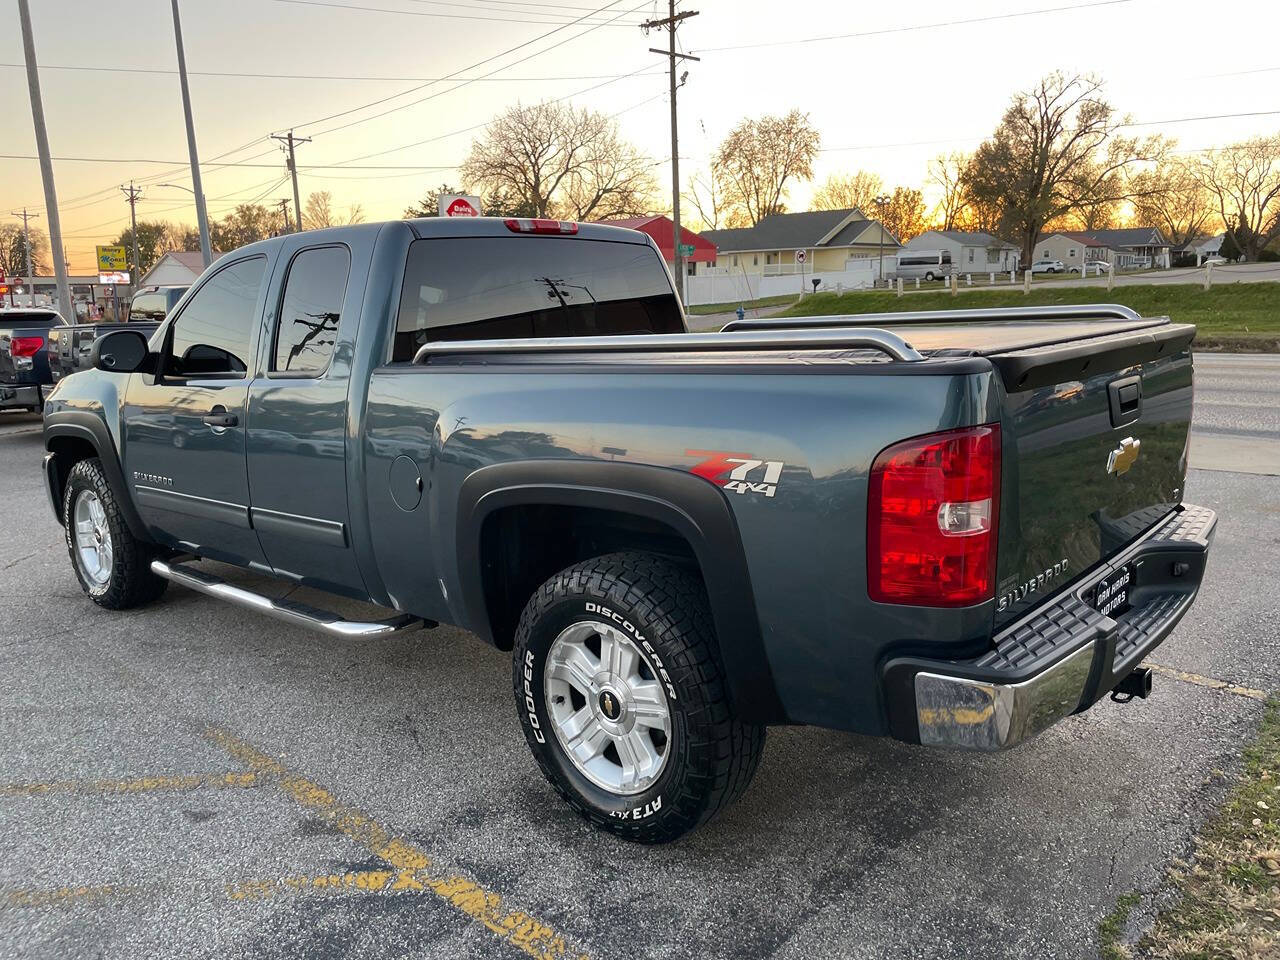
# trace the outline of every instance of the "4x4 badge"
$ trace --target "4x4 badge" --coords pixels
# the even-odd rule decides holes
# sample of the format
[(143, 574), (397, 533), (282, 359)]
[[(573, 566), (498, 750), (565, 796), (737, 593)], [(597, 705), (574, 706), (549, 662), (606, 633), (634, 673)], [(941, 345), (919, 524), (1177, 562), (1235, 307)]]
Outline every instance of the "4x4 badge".
[(1110, 451), (1107, 463), (1107, 473), (1121, 475), (1127, 472), (1139, 458), (1141, 444), (1140, 440), (1131, 437), (1127, 437), (1122, 440), (1117, 448)]
[[(758, 493), (773, 499), (785, 464), (780, 461), (770, 461), (754, 458), (749, 454), (700, 450), (685, 450), (686, 456), (706, 457), (691, 468), (691, 473), (702, 477), (730, 492), (741, 494)], [(752, 476), (754, 472), (762, 469), (761, 473)]]

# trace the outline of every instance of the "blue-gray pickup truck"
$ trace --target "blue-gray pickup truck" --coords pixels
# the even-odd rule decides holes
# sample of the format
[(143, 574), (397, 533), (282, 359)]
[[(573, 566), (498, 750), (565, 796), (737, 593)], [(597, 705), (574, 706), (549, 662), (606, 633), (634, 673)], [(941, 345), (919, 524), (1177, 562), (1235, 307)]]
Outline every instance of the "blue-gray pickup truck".
[[(351, 226), (273, 238), (224, 256), (185, 295), (150, 338), (123, 327), (94, 342), (91, 369), (63, 378), (46, 402), (46, 485), (78, 579), (92, 601), (117, 611), (159, 598), (169, 581), (324, 633), (343, 646), (441, 622), (460, 626), (512, 654), (514, 706), (535, 759), (556, 791), (594, 823), (637, 841), (662, 842), (696, 826), (741, 795), (758, 767), (768, 725), (808, 724), (940, 747), (1001, 751), (1105, 697), (1146, 697), (1152, 676), (1140, 663), (1186, 613), (1201, 584), (1216, 515), (1183, 502), (1193, 390), (1192, 327), (1110, 305), (744, 321), (713, 334), (690, 333), (659, 251), (645, 235), (606, 226), (523, 219), (434, 219)], [(246, 589), (211, 559), (389, 609), (363, 621)]]

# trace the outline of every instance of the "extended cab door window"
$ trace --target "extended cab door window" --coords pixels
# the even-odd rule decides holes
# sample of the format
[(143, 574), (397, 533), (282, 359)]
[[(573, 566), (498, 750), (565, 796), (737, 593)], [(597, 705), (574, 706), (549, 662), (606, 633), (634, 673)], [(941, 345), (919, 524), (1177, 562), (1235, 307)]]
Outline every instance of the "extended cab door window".
[(316, 377), (327, 368), (332, 355), (344, 297), (351, 259), (346, 246), (331, 246), (303, 250), (294, 257), (289, 267), (282, 302), (275, 328), (271, 372)]
[(430, 341), (684, 332), (684, 326), (676, 298), (658, 252), (646, 244), (540, 236), (421, 239), (410, 245), (393, 349), (393, 361), (410, 361), (420, 346)]

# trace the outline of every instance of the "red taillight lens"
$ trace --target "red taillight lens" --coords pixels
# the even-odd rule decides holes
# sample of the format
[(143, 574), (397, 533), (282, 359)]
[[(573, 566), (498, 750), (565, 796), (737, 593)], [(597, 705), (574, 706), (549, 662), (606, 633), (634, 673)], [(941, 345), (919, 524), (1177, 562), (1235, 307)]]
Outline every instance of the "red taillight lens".
[(994, 593), (997, 528), (1000, 485), (1000, 435), (998, 423), (917, 437), (886, 448), (875, 459), (870, 476), (868, 524), (868, 588), (871, 599), (885, 603), (946, 607), (968, 606), (991, 598)]
[(9, 348), (11, 357), (31, 357), (44, 346), (44, 337), (35, 336), (33, 337), (13, 337), (10, 342)]
[(578, 233), (578, 224), (574, 222), (535, 218), (511, 218), (504, 221), (506, 226), (514, 232), (541, 234), (571, 235)]

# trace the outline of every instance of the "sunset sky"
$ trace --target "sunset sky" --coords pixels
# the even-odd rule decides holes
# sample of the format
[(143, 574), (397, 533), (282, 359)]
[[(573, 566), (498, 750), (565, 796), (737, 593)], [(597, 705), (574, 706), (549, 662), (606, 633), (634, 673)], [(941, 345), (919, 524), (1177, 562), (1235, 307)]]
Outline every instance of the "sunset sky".
[[(1263, 114), (1141, 127), (1178, 138), (1181, 149), (1194, 150), (1280, 128), (1280, 3), (1270, 0), (1215, 4), (1153, 0), (1082, 0), (1065, 8), (1059, 0), (884, 3), (686, 0), (677, 7), (701, 11), (679, 32), (683, 50), (701, 55), (680, 95), (682, 179), (701, 166), (731, 126), (745, 115), (807, 110), (824, 140), (815, 184), (833, 172), (872, 169), (891, 185), (922, 186), (929, 158), (948, 149), (970, 149), (991, 131), (1012, 94), (1054, 68), (1098, 73), (1113, 103), (1141, 123), (1220, 114)], [(666, 3), (588, 0), (182, 0), (182, 13), (197, 135), (211, 220), (245, 201), (272, 202), (290, 194), (281, 154), (267, 135), (291, 128), (314, 141), (299, 149), (300, 191), (331, 190), (339, 209), (359, 201), (368, 220), (391, 219), (441, 181), (457, 184), (456, 169), (481, 125), (509, 103), (572, 96), (572, 102), (617, 115), (624, 134), (656, 159), (659, 180), (670, 190), (665, 60), (646, 49), (665, 45), (665, 35), (644, 36), (637, 24), (650, 15), (665, 15)], [(169, 0), (30, 0), (51, 148), (56, 160), (55, 171), (66, 247), (75, 274), (93, 270), (93, 245), (110, 241), (128, 222), (128, 207), (117, 187), (132, 178), (145, 186), (138, 218), (195, 222), (189, 194), (156, 183), (190, 184)], [(0, 90), (8, 108), (0, 152), (20, 159), (0, 158), (0, 212), (45, 210), (35, 148), (15, 1), (4, 0), (6, 29), (0, 33)], [(1043, 14), (919, 29), (930, 24), (1054, 8)], [(791, 207), (802, 209), (811, 187), (792, 189)]]

